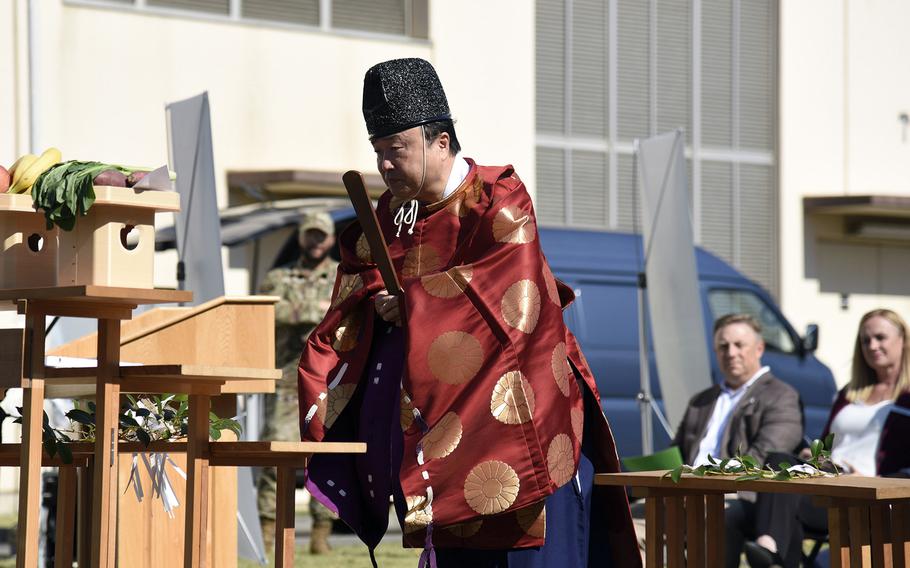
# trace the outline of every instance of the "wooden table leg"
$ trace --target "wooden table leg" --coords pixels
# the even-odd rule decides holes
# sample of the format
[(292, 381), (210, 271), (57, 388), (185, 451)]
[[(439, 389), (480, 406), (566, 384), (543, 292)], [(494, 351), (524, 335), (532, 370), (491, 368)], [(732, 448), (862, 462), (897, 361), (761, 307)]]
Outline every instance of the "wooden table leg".
[(910, 503), (905, 501), (892, 503), (891, 508), (891, 529), (892, 559), (894, 568), (905, 568), (910, 566)]
[(686, 512), (686, 532), (687, 566), (691, 568), (706, 568), (705, 557), (705, 548), (706, 544), (705, 533), (705, 503), (703, 495), (687, 495), (685, 504)]
[(856, 567), (871, 568), (871, 557), (869, 527), (869, 511), (868, 507), (862, 506), (850, 506), (848, 510), (848, 524), (849, 528), (848, 532), (850, 540), (850, 559), (852, 567)]
[(277, 472), (275, 543), (275, 568), (294, 568), (295, 539), (295, 507), (296, 469), (291, 467), (279, 466)]
[(680, 568), (685, 567), (686, 563), (685, 558), (685, 514), (682, 496), (669, 496), (665, 498), (666, 510), (667, 560), (667, 566), (671, 568)]
[(871, 543), (872, 565), (878, 567), (891, 568), (891, 546), (887, 536), (889, 532), (888, 527), (889, 523), (886, 514), (888, 510), (888, 505), (874, 505), (870, 507), (870, 527)]
[(77, 551), (77, 563), (80, 568), (88, 568), (90, 564), (92, 544), (91, 536), (92, 514), (92, 495), (94, 474), (93, 459), (90, 459), (86, 467), (81, 469), (79, 476), (79, 495), (77, 509), (78, 520), (76, 529), (78, 542)]
[(663, 514), (663, 498), (658, 495), (649, 495), (646, 499), (646, 562), (647, 568), (656, 568), (664, 565), (664, 548), (663, 544), (664, 540)]
[(189, 395), (189, 417), (187, 447), (187, 471), (185, 545), (184, 568), (203, 568), (207, 566), (207, 540), (209, 465), (209, 427), (210, 395)]
[(77, 491), (77, 479), (76, 468), (63, 466), (58, 469), (57, 511), (56, 516), (55, 551), (55, 566), (61, 568), (72, 568), (75, 531), (75, 507)]
[(707, 545), (706, 549), (707, 563), (708, 566), (723, 566), (725, 563), (725, 552), (724, 548), (725, 544), (725, 529), (724, 494), (705, 494), (706, 508), (706, 539)]
[(831, 568), (840, 568), (850, 566), (850, 558), (849, 541), (847, 532), (848, 526), (848, 516), (846, 507), (839, 506), (836, 502), (828, 503), (829, 540), (830, 554), (830, 564)]
[(20, 463), (18, 529), (17, 546), (17, 560), (16, 564), (18, 568), (34, 568), (38, 565), (39, 520), (40, 514), (42, 442), (44, 389), (45, 314), (26, 310), (26, 315), (24, 364), (29, 386), (23, 389), (22, 432)]
[(118, 456), (117, 447), (119, 428), (119, 396), (120, 320), (100, 319), (98, 323), (98, 372), (96, 392), (96, 437), (94, 459), (94, 469), (92, 525), (92, 566), (98, 568), (113, 568), (116, 564), (116, 551)]

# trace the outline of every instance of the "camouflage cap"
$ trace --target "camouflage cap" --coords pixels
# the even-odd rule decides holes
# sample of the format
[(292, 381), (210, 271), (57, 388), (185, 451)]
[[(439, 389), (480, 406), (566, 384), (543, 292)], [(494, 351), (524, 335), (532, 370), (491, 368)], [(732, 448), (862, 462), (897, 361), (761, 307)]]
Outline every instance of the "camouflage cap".
[(301, 235), (306, 231), (310, 229), (320, 230), (328, 235), (334, 235), (334, 223), (330, 215), (324, 211), (310, 211), (302, 214), (299, 225), (299, 234)]

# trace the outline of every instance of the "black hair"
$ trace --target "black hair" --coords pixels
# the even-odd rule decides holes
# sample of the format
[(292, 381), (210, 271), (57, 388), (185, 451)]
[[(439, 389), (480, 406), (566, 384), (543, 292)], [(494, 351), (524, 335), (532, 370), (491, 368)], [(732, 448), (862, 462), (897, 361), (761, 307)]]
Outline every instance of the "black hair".
[(455, 156), (462, 150), (456, 134), (454, 126), (454, 122), (452, 118), (428, 123), (424, 125), (424, 131), (425, 143), (428, 145), (435, 140), (438, 136), (444, 132), (448, 134), (450, 139), (449, 150), (451, 155)]

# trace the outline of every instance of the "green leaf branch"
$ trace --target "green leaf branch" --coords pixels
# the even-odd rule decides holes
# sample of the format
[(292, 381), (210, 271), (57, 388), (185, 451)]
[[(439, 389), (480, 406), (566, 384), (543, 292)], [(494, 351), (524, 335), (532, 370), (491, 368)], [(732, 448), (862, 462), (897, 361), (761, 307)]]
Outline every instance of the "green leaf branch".
[[(121, 441), (140, 442), (147, 448), (153, 441), (170, 441), (185, 438), (188, 430), (188, 397), (184, 395), (151, 395), (139, 397), (127, 395), (118, 417), (119, 427), (118, 436)], [(74, 401), (75, 407), (65, 414), (70, 421), (70, 428), (54, 428), (50, 426), (48, 416), (44, 412), (42, 440), (44, 449), (52, 457), (59, 454), (64, 463), (72, 463), (72, 453), (67, 444), (75, 442), (95, 442), (96, 406), (93, 401)], [(224, 430), (230, 430), (239, 436), (241, 432), (240, 422), (229, 418), (220, 418), (213, 412), (209, 412), (209, 435), (214, 440), (220, 439)], [(18, 408), (20, 416), (13, 421), (21, 424), (21, 408)]]
[(769, 464), (763, 466), (752, 456), (740, 454), (729, 458), (717, 459), (709, 454), (707, 458), (709, 463), (697, 467), (682, 465), (667, 472), (664, 476), (671, 478), (674, 483), (678, 483), (684, 473), (699, 477), (722, 476), (736, 476), (735, 481), (744, 481), (765, 479), (783, 481), (802, 478), (821, 477), (833, 475), (825, 470), (830, 467), (835, 475), (839, 475), (840, 471), (831, 459), (831, 452), (835, 435), (831, 433), (823, 440), (815, 439), (809, 446), (811, 457), (801, 466), (794, 466), (787, 462), (780, 462), (777, 469)]

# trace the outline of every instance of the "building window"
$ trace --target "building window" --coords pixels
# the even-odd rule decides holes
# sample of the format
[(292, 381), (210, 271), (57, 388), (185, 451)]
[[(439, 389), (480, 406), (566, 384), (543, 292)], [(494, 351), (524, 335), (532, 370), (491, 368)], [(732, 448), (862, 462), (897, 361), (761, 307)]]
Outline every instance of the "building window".
[(774, 293), (778, 290), (778, 232), (776, 151), (778, 0), (536, 0), (536, 146), (538, 215), (542, 223), (626, 231), (639, 229), (632, 140), (679, 128), (685, 129), (693, 224), (696, 242), (727, 260)]
[[(230, 20), (249, 21), (317, 27), (326, 30), (342, 30), (426, 39), (428, 35), (428, 0), (94, 0), (91, 5), (131, 6), (135, 10), (145, 11), (183, 13), (208, 17), (223, 17)], [(80, 0), (67, 0), (73, 4), (79, 4)]]

